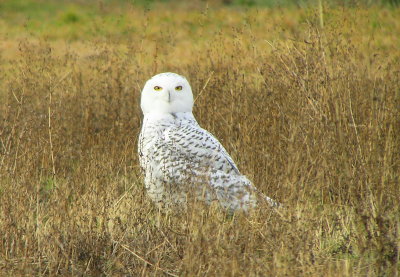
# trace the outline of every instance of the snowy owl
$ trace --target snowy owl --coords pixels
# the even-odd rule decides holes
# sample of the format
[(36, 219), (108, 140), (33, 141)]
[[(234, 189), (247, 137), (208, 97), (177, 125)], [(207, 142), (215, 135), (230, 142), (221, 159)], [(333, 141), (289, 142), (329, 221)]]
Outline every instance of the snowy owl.
[(254, 207), (261, 201), (265, 201), (272, 206), (277, 206), (278, 203), (258, 192), (251, 182), (245, 176), (241, 174), (236, 165), (225, 149), (213, 135), (200, 127), (192, 113), (194, 102), (191, 88), (185, 77), (174, 73), (162, 73), (154, 76), (146, 82), (141, 94), (141, 107), (144, 117), (138, 145), (140, 164), (144, 173), (144, 182), (149, 196), (157, 204), (162, 207), (170, 207), (185, 204), (190, 196), (209, 204), (214, 201), (218, 201), (221, 206), (232, 212), (238, 210), (246, 211)]

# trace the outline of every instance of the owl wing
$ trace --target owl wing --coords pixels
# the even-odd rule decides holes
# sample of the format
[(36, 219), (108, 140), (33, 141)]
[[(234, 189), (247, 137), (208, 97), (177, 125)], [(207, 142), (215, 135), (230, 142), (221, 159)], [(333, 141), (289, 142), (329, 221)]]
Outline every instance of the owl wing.
[[(245, 209), (256, 206), (258, 196), (260, 196), (272, 206), (278, 206), (279, 204), (270, 198), (259, 193), (252, 183), (245, 176), (241, 174), (233, 160), (218, 140), (210, 133), (197, 125), (175, 126), (164, 129), (162, 144), (166, 154), (162, 170), (166, 176), (174, 176), (175, 181), (195, 180), (195, 183), (204, 180), (209, 180), (209, 184), (216, 190), (216, 196), (222, 206), (234, 210), (238, 208)], [(211, 199), (214, 197), (210, 196), (207, 198)], [(187, 178), (190, 174), (192, 178)]]
[(164, 131), (164, 136), (165, 142), (170, 150), (171, 153), (177, 155), (182, 159), (189, 163), (198, 170), (213, 172), (219, 172), (228, 174), (241, 175), (236, 165), (221, 143), (210, 133), (197, 125), (185, 125), (183, 126), (175, 126), (168, 128)]

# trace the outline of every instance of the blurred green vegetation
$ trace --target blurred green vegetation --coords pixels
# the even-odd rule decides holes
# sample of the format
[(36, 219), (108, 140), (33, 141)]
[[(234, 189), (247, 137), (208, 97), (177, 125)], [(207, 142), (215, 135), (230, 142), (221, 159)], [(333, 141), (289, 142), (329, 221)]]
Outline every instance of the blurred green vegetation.
[[(204, 0), (189, 1), (175, 0), (91, 0), (87, 1), (77, 0), (68, 1), (64, 0), (59, 1), (53, 0), (4, 0), (0, 2), (0, 13), (3, 18), (14, 13), (20, 13), (33, 18), (45, 16), (52, 16), (57, 15), (58, 11), (68, 9), (72, 7), (77, 7), (86, 11), (98, 12), (111, 9), (118, 7), (123, 8), (127, 6), (144, 6), (150, 8), (160, 4), (172, 4), (175, 6), (199, 6), (203, 5), (245, 7), (253, 7), (253, 6), (274, 8), (272, 7), (308, 7), (318, 4), (320, 0), (212, 0), (208, 1)], [(346, 7), (363, 6), (399, 6), (400, 0), (321, 0), (324, 6), (342, 6)], [(70, 19), (75, 22), (78, 19), (74, 14)]]
[[(203, 0), (189, 1), (167, 0), (94, 0), (90, 1), (76, 0), (69, 1), (63, 0), (59, 1), (51, 0), (2, 0), (0, 4), (0, 34), (11, 38), (24, 37), (28, 34), (44, 37), (51, 39), (60, 38), (72, 40), (110, 35), (120, 37), (133, 32), (138, 29), (132, 18), (141, 12), (163, 10), (168, 9), (171, 13), (185, 11), (195, 11), (206, 12), (210, 9), (217, 9), (221, 8), (239, 10), (263, 8), (271, 9), (276, 8), (314, 10), (318, 9), (319, 0)], [(377, 1), (367, 0), (337, 0), (327, 1), (321, 0), (325, 10), (339, 6), (354, 8), (373, 6), (375, 10), (383, 8), (390, 12), (397, 12), (396, 6), (400, 0), (381, 0)], [(374, 19), (372, 23), (375, 27), (379, 27), (381, 23)], [(325, 20), (329, 20), (329, 13), (324, 12)]]

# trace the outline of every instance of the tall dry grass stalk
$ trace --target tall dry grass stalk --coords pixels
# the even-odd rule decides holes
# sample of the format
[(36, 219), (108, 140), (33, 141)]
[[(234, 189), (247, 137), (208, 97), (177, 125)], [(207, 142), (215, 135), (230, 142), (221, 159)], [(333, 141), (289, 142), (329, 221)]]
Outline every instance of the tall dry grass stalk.
[[(0, 116), (0, 271), (6, 275), (108, 275), (113, 276), (164, 275), (177, 276), (208, 275), (212, 276), (243, 275), (247, 276), (302, 275), (346, 276), (363, 275), (396, 275), (399, 269), (399, 196), (400, 102), (399, 53), (381, 32), (379, 39), (387, 46), (379, 48), (372, 40), (367, 50), (362, 37), (352, 31), (351, 23), (338, 25), (326, 20), (323, 32), (313, 26), (287, 24), (294, 39), (277, 38), (272, 41), (265, 36), (264, 20), (271, 11), (250, 11), (229, 19), (237, 28), (232, 30), (229, 25), (216, 28), (219, 10), (185, 19), (188, 26), (198, 19), (205, 27), (195, 30), (189, 27), (173, 34), (174, 26), (184, 20), (178, 16), (162, 23), (158, 17), (169, 16), (160, 11), (138, 30), (142, 37), (134, 35), (124, 42), (100, 41), (87, 42), (62, 50), (59, 42), (47, 42), (41, 39), (21, 41), (11, 64), (4, 59), (0, 65), (2, 69)], [(146, 196), (138, 164), (136, 148), (141, 119), (139, 100), (142, 84), (156, 72), (174, 71), (187, 76), (197, 97), (194, 112), (200, 123), (218, 137), (237, 161), (242, 172), (249, 176), (260, 190), (283, 203), (286, 207), (278, 214), (263, 206), (248, 215), (239, 214), (229, 217), (216, 206), (206, 207), (199, 203), (191, 203), (191, 208), (181, 213), (166, 213), (157, 210)], [(330, 15), (343, 22), (343, 18), (331, 11)], [(164, 32), (157, 32), (158, 24), (163, 24)]]

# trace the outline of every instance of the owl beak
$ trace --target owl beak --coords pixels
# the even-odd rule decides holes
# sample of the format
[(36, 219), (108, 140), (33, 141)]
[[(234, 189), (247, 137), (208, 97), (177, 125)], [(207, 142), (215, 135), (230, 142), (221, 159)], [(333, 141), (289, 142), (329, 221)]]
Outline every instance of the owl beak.
[(171, 98), (170, 91), (168, 89), (168, 102), (170, 102)]

